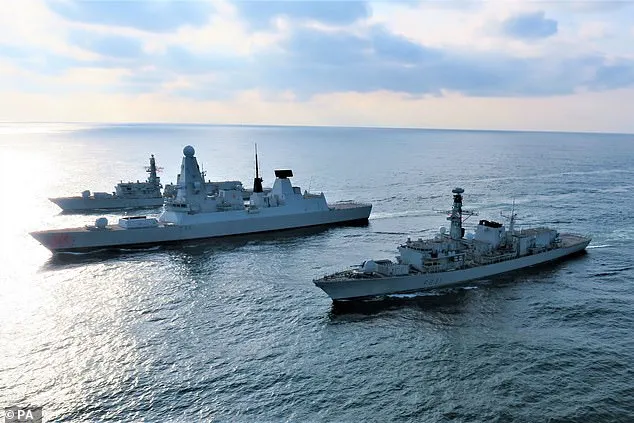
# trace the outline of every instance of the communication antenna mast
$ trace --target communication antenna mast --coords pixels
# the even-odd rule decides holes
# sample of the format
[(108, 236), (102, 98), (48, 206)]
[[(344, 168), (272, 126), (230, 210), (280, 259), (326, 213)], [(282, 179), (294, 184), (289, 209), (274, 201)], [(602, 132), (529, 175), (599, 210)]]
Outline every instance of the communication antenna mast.
[(259, 175), (258, 152), (257, 154), (257, 143), (255, 143), (255, 175), (253, 188), (253, 192), (256, 193), (262, 193), (263, 191), (262, 185), (263, 179)]
[(505, 218), (509, 219), (509, 232), (512, 232), (514, 229), (514, 223), (515, 225), (517, 215), (514, 210), (515, 206), (515, 198), (513, 198), (511, 214), (510, 215), (506, 215), (502, 212), (500, 212), (500, 215)]

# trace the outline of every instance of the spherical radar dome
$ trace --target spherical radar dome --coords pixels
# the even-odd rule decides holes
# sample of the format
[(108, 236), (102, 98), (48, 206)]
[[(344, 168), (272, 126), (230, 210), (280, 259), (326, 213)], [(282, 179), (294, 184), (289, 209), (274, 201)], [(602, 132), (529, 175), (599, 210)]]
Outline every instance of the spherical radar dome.
[(187, 157), (193, 157), (195, 153), (195, 149), (190, 145), (187, 146), (183, 148), (183, 154)]

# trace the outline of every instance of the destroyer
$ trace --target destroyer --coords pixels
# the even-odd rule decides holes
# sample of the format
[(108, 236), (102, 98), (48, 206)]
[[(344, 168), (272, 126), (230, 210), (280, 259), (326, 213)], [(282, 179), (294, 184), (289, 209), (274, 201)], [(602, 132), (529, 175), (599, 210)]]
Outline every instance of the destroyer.
[(372, 205), (349, 202), (328, 204), (323, 193), (312, 194), (293, 186), (288, 178), (293, 175), (291, 170), (275, 170), (276, 179), (270, 192), (264, 193), (256, 159), (256, 173), (252, 195), (247, 204), (243, 201), (242, 192), (236, 189), (221, 190), (214, 197), (207, 194), (193, 147), (187, 145), (183, 151), (183, 158), (175, 195), (165, 199), (164, 210), (158, 219), (144, 216), (121, 217), (116, 225), (109, 225), (106, 218), (98, 218), (94, 225), (75, 228), (32, 232), (31, 235), (52, 252), (84, 251), (117, 247), (141, 247), (197, 239), (221, 237), (315, 226), (367, 222)]
[(454, 201), (451, 214), (447, 219), (451, 222), (449, 232), (443, 226), (434, 239), (413, 241), (409, 239), (397, 249), (400, 253), (395, 262), (388, 260), (365, 261), (357, 268), (340, 272), (314, 280), (315, 285), (325, 291), (334, 301), (382, 296), (389, 294), (415, 292), (446, 287), (563, 258), (583, 251), (592, 239), (586, 236), (560, 233), (553, 229), (543, 227), (519, 230), (514, 230), (515, 213), (511, 213), (508, 231), (501, 223), (481, 219), (474, 232), (464, 237), (462, 201), (463, 188), (456, 188), (452, 191)]

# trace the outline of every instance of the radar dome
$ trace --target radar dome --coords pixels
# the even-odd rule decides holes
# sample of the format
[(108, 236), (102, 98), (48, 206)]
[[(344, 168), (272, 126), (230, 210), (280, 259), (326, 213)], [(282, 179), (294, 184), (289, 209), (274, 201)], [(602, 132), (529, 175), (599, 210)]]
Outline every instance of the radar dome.
[(368, 260), (363, 263), (362, 269), (364, 273), (371, 273), (377, 271), (378, 267), (378, 265), (372, 260)]
[(108, 224), (108, 222), (107, 218), (103, 217), (99, 217), (101, 218), (96, 219), (95, 224), (96, 227), (101, 229), (105, 228)]
[(183, 154), (187, 157), (193, 157), (195, 153), (195, 149), (190, 145), (187, 146), (183, 148)]

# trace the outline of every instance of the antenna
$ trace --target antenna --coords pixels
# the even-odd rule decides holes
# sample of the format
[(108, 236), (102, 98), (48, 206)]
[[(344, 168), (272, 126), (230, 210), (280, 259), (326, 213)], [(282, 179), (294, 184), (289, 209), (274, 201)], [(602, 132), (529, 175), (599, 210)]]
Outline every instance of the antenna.
[[(479, 212), (476, 210), (466, 209), (462, 209), (463, 222), (465, 222), (469, 217), (474, 216), (479, 216)], [(452, 210), (440, 210), (433, 208), (432, 207), (432, 212), (440, 214), (447, 214), (449, 218), (452, 214)]]
[(155, 161), (154, 156), (155, 155), (151, 154), (150, 162), (150, 166), (144, 166), (146, 172), (148, 173), (152, 173), (153, 169), (154, 169), (155, 172), (161, 172), (163, 171), (163, 167), (159, 167), (155, 165)]
[(505, 215), (504, 213), (500, 212), (501, 216), (509, 219), (509, 232), (511, 232), (514, 230), (514, 226), (516, 219), (517, 215), (514, 210), (515, 208), (515, 198), (513, 198), (512, 206), (512, 210), (510, 215)]
[(255, 175), (253, 188), (253, 192), (256, 193), (262, 193), (263, 191), (262, 184), (263, 180), (259, 175), (258, 153), (257, 152), (257, 143), (255, 143)]
[(516, 215), (514, 211), (515, 205), (515, 198), (513, 198), (512, 206), (512, 210), (511, 215), (509, 226), (510, 231), (513, 231)]
[(259, 171), (258, 158), (257, 147), (257, 143), (255, 143), (255, 162), (256, 178), (259, 178)]

